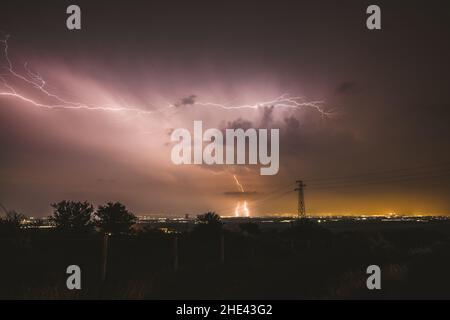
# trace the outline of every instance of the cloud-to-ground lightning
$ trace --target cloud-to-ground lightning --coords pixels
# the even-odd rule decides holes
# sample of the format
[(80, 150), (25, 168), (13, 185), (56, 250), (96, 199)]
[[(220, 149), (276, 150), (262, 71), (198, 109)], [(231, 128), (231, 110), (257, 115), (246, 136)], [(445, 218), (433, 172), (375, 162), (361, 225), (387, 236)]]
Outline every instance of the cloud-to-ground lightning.
[[(303, 97), (290, 95), (285, 93), (273, 99), (257, 102), (253, 104), (236, 105), (234, 106), (211, 102), (196, 101), (196, 95), (191, 95), (174, 104), (168, 103), (168, 106), (151, 110), (135, 106), (122, 105), (91, 105), (83, 102), (71, 101), (49, 90), (45, 78), (38, 72), (33, 72), (26, 62), (24, 65), (24, 74), (22, 74), (15, 68), (13, 63), (9, 56), (9, 51), (8, 40), (10, 36), (6, 35), (4, 39), (0, 41), (3, 46), (4, 57), (6, 65), (1, 66), (0, 80), (3, 85), (3, 89), (0, 93), (0, 96), (9, 97), (24, 101), (32, 106), (49, 109), (73, 109), (94, 110), (114, 112), (122, 111), (127, 112), (131, 112), (142, 115), (165, 111), (182, 106), (190, 105), (198, 107), (211, 107), (226, 110), (255, 109), (268, 107), (279, 108), (291, 108), (295, 109), (304, 108), (311, 108), (316, 110), (323, 116), (330, 116), (333, 112), (325, 111), (323, 107), (324, 101), (306, 101)], [(32, 88), (45, 97), (54, 103), (44, 102), (25, 94), (20, 93), (20, 89), (15, 85), (7, 80), (12, 79), (23, 84), (27, 89)]]
[(233, 177), (241, 192), (245, 192), (243, 187), (237, 178), (236, 175), (233, 175)]
[[(250, 212), (247, 205), (247, 201), (245, 199), (242, 204), (242, 206), (240, 201), (238, 201), (238, 202), (235, 209), (235, 216), (237, 217), (241, 216), (241, 211), (243, 214), (243, 216), (248, 217), (250, 216)], [(233, 177), (241, 193), (245, 193), (245, 191), (242, 185), (239, 181), (235, 174)]]

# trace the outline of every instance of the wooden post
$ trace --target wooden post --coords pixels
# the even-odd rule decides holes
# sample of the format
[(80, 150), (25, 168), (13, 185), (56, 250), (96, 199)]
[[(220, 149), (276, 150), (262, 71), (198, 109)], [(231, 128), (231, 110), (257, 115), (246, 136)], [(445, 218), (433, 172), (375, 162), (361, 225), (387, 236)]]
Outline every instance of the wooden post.
[(109, 236), (108, 234), (104, 234), (102, 241), (101, 263), (101, 280), (103, 283), (106, 279), (107, 264), (108, 254), (108, 244)]
[(220, 255), (221, 263), (224, 263), (225, 261), (225, 239), (223, 234), (222, 233), (220, 240)]
[(174, 270), (177, 271), (178, 269), (178, 236), (175, 235), (173, 245), (173, 255), (174, 261), (173, 259), (174, 265)]

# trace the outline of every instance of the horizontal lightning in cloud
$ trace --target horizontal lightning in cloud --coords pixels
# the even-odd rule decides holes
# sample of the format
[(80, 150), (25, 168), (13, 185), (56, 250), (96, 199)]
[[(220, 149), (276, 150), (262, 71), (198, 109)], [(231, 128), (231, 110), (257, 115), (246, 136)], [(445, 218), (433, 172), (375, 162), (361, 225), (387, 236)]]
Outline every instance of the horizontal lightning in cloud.
[[(12, 61), (9, 56), (9, 48), (8, 44), (9, 34), (1, 42), (4, 48), (4, 57), (6, 62), (6, 66), (0, 66), (6, 73), (0, 73), (0, 79), (3, 85), (4, 91), (0, 91), (0, 96), (15, 98), (36, 107), (51, 109), (72, 109), (93, 110), (113, 112), (131, 112), (142, 115), (151, 114), (190, 105), (198, 107), (211, 107), (226, 110), (255, 109), (268, 107), (279, 108), (290, 108), (294, 109), (307, 108), (311, 108), (317, 111), (323, 116), (330, 116), (334, 113), (323, 110), (324, 101), (305, 101), (303, 97), (297, 96), (292, 96), (286, 93), (279, 96), (273, 99), (250, 104), (232, 106), (211, 102), (195, 101), (196, 96), (192, 95), (183, 99), (181, 103), (169, 104), (165, 107), (151, 110), (133, 106), (119, 105), (91, 105), (86, 103), (73, 101), (68, 100), (55, 93), (51, 92), (47, 89), (47, 83), (43, 76), (37, 72), (33, 72), (26, 62), (24, 66), (25, 74), (21, 74), (15, 69)], [(20, 93), (19, 88), (7, 80), (11, 78), (22, 83), (28, 89), (32, 88), (49, 100), (54, 100), (53, 104), (43, 102), (38, 99)]]
[(286, 93), (272, 100), (259, 102), (255, 104), (250, 104), (238, 106), (228, 106), (220, 104), (207, 102), (196, 102), (195, 105), (205, 106), (209, 106), (221, 108), (229, 110), (242, 109), (255, 109), (267, 107), (278, 107), (293, 108), (310, 107), (315, 109), (323, 115), (330, 115), (333, 113), (324, 111), (321, 106), (325, 101), (303, 101), (302, 97), (291, 96)]
[[(37, 107), (52, 109), (82, 109), (89, 110), (112, 111), (120, 111), (135, 112), (141, 114), (147, 114), (155, 112), (159, 110), (146, 110), (141, 108), (135, 107), (109, 105), (95, 106), (80, 102), (69, 101), (58, 95), (50, 92), (45, 88), (47, 83), (41, 75), (32, 71), (29, 67), (27, 63), (25, 63), (24, 68), (28, 76), (27, 77), (19, 73), (15, 70), (12, 62), (9, 56), (9, 51), (8, 40), (10, 36), (6, 35), (5, 39), (0, 40), (4, 47), (4, 56), (7, 65), (0, 67), (7, 72), (5, 73), (0, 73), (0, 79), (7, 91), (0, 91), (0, 95), (12, 97), (21, 100)], [(56, 101), (56, 104), (51, 104), (40, 102), (30, 97), (20, 94), (14, 86), (7, 81), (7, 77), (12, 77), (35, 89), (40, 93)]]

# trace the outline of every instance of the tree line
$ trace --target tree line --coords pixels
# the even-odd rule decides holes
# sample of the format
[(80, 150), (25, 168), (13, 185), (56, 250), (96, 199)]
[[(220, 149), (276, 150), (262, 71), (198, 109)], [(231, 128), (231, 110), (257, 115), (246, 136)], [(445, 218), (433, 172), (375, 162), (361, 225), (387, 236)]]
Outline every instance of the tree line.
[[(125, 205), (119, 202), (109, 202), (104, 205), (100, 205), (96, 208), (90, 203), (86, 201), (78, 201), (64, 200), (59, 202), (50, 204), (53, 209), (52, 215), (48, 219), (57, 231), (68, 233), (88, 233), (97, 230), (104, 233), (113, 234), (127, 234), (131, 232), (131, 228), (138, 220), (136, 216), (127, 209)], [(216, 234), (221, 232), (223, 225), (220, 216), (213, 212), (205, 212), (207, 213), (197, 215), (195, 231), (201, 234)], [(20, 229), (27, 216), (12, 210), (6, 212), (6, 216), (0, 219), (0, 234), (9, 234), (14, 233)], [(258, 233), (258, 226), (253, 223), (245, 223), (240, 226), (242, 230), (248, 233)], [(42, 219), (38, 219), (32, 224), (38, 226), (43, 224)]]
[[(54, 211), (50, 217), (50, 221), (58, 231), (81, 233), (86, 233), (91, 232), (97, 229), (105, 233), (118, 234), (130, 232), (131, 228), (137, 221), (137, 217), (131, 212), (121, 202), (109, 202), (104, 205), (100, 205), (95, 209), (93, 205), (86, 201), (81, 202), (77, 201), (64, 200), (59, 202), (50, 204)], [(15, 211), (9, 211), (3, 219), (0, 219), (0, 229), (5, 231), (19, 229), (22, 221), (26, 220), (26, 216)]]

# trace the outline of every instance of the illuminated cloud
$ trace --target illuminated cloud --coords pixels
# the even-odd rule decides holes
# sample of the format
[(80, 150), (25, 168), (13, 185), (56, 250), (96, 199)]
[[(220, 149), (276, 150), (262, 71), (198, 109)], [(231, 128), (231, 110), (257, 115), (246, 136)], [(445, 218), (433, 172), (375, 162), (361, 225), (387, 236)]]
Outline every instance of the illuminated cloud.
[[(2, 54), (0, 88), (0, 143), (3, 155), (0, 159), (0, 202), (25, 213), (41, 216), (49, 213), (49, 203), (64, 199), (87, 200), (97, 203), (114, 200), (122, 201), (138, 214), (161, 212), (168, 214), (200, 213), (206, 210), (215, 210), (221, 214), (233, 214), (236, 203), (232, 190), (236, 187), (230, 177), (235, 174), (260, 196), (270, 193), (299, 179), (310, 180), (449, 160), (449, 92), (450, 74), (446, 67), (450, 50), (447, 42), (431, 40), (448, 38), (445, 27), (438, 19), (431, 24), (433, 32), (429, 37), (410, 38), (414, 32), (425, 35), (431, 27), (423, 31), (412, 23), (404, 30), (404, 22), (392, 25), (392, 32), (373, 38), (349, 23), (361, 19), (341, 3), (331, 4), (333, 10), (323, 12), (323, 5), (312, 2), (300, 5), (293, 2), (286, 6), (265, 6), (255, 12), (253, 5), (232, 5), (206, 16), (203, 7), (187, 4), (175, 12), (164, 4), (156, 11), (143, 4), (124, 14), (120, 6), (110, 3), (110, 13), (122, 17), (106, 23), (104, 18), (89, 20), (89, 27), (76, 35), (58, 31), (61, 11), (31, 2), (27, 11), (10, 3), (10, 10), (0, 10), (1, 28), (15, 34), (8, 40), (13, 71)], [(176, 128), (192, 128), (193, 120), (201, 120), (209, 128), (280, 128), (280, 171), (275, 177), (262, 178), (255, 166), (174, 166), (170, 160), (170, 131)], [(426, 210), (450, 212), (447, 176), (406, 183), (392, 183), (376, 186), (368, 185), (342, 189), (305, 189), (307, 210), (311, 212), (336, 212)], [(297, 211), (295, 195), (282, 198), (274, 197), (257, 207), (248, 206), (256, 214)], [(103, 15), (103, 6), (90, 4), (89, 16)], [(39, 18), (29, 23), (29, 11)], [(393, 59), (398, 56), (411, 57), (415, 59)], [(324, 21), (333, 27), (324, 29)]]

